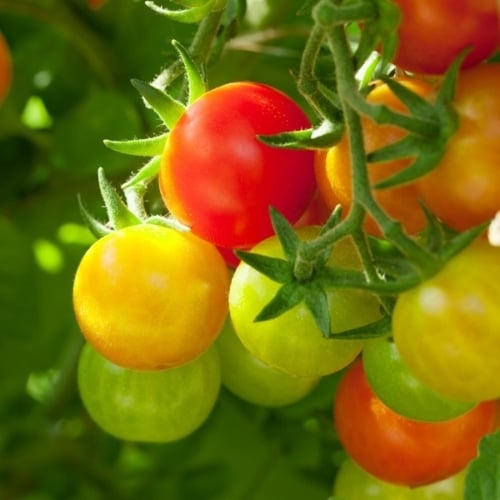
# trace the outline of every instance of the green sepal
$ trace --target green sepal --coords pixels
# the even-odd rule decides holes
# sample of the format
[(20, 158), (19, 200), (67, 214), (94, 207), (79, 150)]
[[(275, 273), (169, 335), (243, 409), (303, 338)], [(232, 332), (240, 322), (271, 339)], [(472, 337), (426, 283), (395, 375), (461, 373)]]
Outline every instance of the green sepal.
[(208, 0), (205, 4), (184, 9), (174, 10), (159, 6), (152, 1), (146, 1), (145, 5), (155, 12), (177, 22), (186, 23), (190, 24), (199, 22), (211, 12), (215, 3), (215, 0)]
[(139, 93), (163, 121), (167, 128), (171, 130), (185, 111), (185, 106), (165, 92), (157, 88), (146, 82), (136, 79), (132, 79), (131, 82)]
[(180, 57), (184, 67), (188, 86), (188, 104), (192, 103), (206, 92), (207, 89), (202, 70), (198, 66), (185, 47), (176, 40), (172, 40), (172, 44), (177, 51)]
[(100, 221), (94, 218), (88, 211), (84, 205), (80, 195), (77, 196), (78, 203), (81, 215), (84, 222), (86, 226), (94, 236), (98, 239), (107, 235), (114, 231), (113, 230)]
[(110, 149), (116, 152), (134, 156), (153, 156), (160, 155), (163, 151), (166, 140), (168, 136), (168, 132), (153, 137), (118, 141), (116, 140), (104, 140), (103, 143)]
[(490, 221), (486, 221), (465, 231), (458, 233), (448, 241), (439, 254), (443, 262), (446, 262), (462, 251), (488, 229)]
[(257, 271), (275, 281), (281, 283), (287, 283), (293, 281), (293, 272), (292, 265), (284, 259), (276, 258), (241, 250), (235, 250), (235, 254), (244, 262), (257, 270)]
[(384, 316), (378, 320), (359, 327), (338, 332), (333, 333), (328, 337), (333, 340), (362, 340), (385, 336), (386, 336), (392, 332), (392, 322), (390, 316)]
[(269, 320), (277, 317), (289, 310), (304, 300), (305, 290), (303, 286), (295, 282), (290, 282), (282, 285), (278, 290), (274, 297), (264, 307), (255, 318), (254, 321), (257, 322)]
[(306, 306), (312, 315), (324, 338), (329, 338), (331, 334), (330, 315), (327, 294), (322, 286), (317, 281), (313, 280), (304, 285), (307, 290), (304, 296), (304, 301)]
[(300, 241), (293, 227), (286, 218), (281, 215), (277, 210), (270, 206), (270, 215), (273, 227), (283, 249), (285, 257), (288, 261), (293, 262), (297, 255), (297, 251)]
[(161, 156), (155, 156), (146, 163), (131, 177), (126, 181), (121, 186), (123, 190), (134, 189), (138, 189), (142, 192), (144, 192), (148, 185), (155, 179), (156, 179), (159, 173), (161, 165)]
[(140, 219), (130, 211), (114, 187), (110, 184), (105, 175), (102, 167), (98, 169), (98, 182), (100, 190), (107, 212), (108, 218), (112, 227), (115, 229), (120, 229), (129, 226), (141, 223)]
[(325, 119), (319, 126), (307, 129), (287, 132), (271, 135), (259, 135), (257, 139), (270, 146), (288, 149), (326, 149), (331, 147), (338, 143), (344, 132), (344, 124), (340, 121), (335, 123)]
[(167, 216), (153, 215), (155, 216), (151, 216), (144, 220), (144, 223), (157, 225), (171, 229), (181, 232), (189, 232), (191, 228), (181, 223), (173, 217)]

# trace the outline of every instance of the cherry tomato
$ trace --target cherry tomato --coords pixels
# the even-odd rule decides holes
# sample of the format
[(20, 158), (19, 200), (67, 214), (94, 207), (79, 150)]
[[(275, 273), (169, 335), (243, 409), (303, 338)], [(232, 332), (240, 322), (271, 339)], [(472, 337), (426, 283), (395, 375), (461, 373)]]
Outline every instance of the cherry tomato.
[(12, 65), (10, 49), (4, 36), (0, 32), (0, 103), (4, 100), (9, 90), (11, 82), (12, 76)]
[(193, 432), (201, 426), (210, 414), (217, 400), (220, 388), (220, 366), (216, 349), (211, 347), (196, 359), (179, 367), (158, 371), (136, 371), (121, 367), (109, 361), (92, 348), (90, 344), (86, 344), (81, 353), (78, 368), (78, 384), (81, 399), (91, 418), (104, 430), (117, 438), (130, 441), (151, 442), (171, 442), (182, 438)]
[[(362, 348), (362, 340), (339, 340), (325, 339), (308, 309), (303, 302), (275, 318), (259, 322), (253, 321), (263, 307), (274, 297), (280, 285), (243, 262), (236, 269), (231, 281), (229, 297), (229, 308), (234, 328), (242, 343), (252, 354), (265, 363), (295, 376), (314, 377), (330, 374), (343, 368), (355, 358)], [(379, 318), (379, 304), (377, 299), (369, 293), (356, 290), (331, 289), (327, 291), (333, 332), (365, 325)], [(360, 263), (353, 244), (350, 239), (342, 239), (335, 246), (329, 263), (359, 269)], [(282, 249), (277, 237), (273, 236), (254, 247), (253, 252), (275, 257), (283, 257)], [(311, 226), (298, 229), (299, 238), (310, 239), (318, 234), (318, 227)]]
[(85, 338), (104, 356), (120, 366), (135, 369), (153, 370), (176, 366), (191, 360), (207, 349), (223, 326), (227, 313), (227, 297), (229, 285), (229, 275), (223, 259), (215, 247), (189, 232), (181, 232), (160, 226), (143, 224), (113, 232), (94, 243), (83, 257), (76, 272), (73, 291), (73, 300), (76, 319)]
[(463, 498), (465, 481), (466, 469), (446, 479), (427, 485), (414, 488), (388, 483), (370, 475), (351, 459), (347, 458), (341, 465), (335, 479), (333, 492), (336, 498), (346, 500), (458, 500)]
[(364, 374), (362, 359), (358, 358), (345, 372), (339, 384), (335, 398), (334, 409), (334, 424), (340, 440), (348, 455), (370, 474), (384, 481), (413, 487), (432, 483), (450, 477), (466, 467), (471, 460), (476, 457), (480, 439), (494, 430), (496, 407), (495, 402), (483, 402), (459, 417), (441, 422), (425, 422), (408, 419), (391, 410), (375, 395)]
[(160, 174), (160, 189), (167, 208), (177, 219), (191, 228), (194, 233), (218, 246), (232, 248), (247, 248), (273, 234), (268, 207), (273, 206), (292, 223), (296, 222), (311, 201), (315, 190), (314, 165), (314, 152), (277, 148), (266, 145), (258, 139), (258, 135), (271, 135), (286, 131), (309, 128), (310, 124), (306, 115), (296, 103), (280, 91), (266, 85), (248, 82), (237, 82), (224, 85), (207, 92), (190, 106), (170, 132), (162, 158)]
[(393, 337), (403, 360), (421, 381), (438, 392), (449, 397), (465, 401), (476, 401), (500, 398), (500, 311), (498, 305), (500, 294), (500, 248), (490, 246), (485, 239), (480, 239), (450, 260), (439, 273), (414, 288), (403, 293), (399, 296), (393, 312)]
[(493, 218), (500, 207), (500, 97), (498, 91), (498, 83), (500, 79), (500, 64), (485, 64), (463, 72), (459, 74), (454, 102), (459, 120), (459, 127), (449, 141), (445, 155), (436, 168), (420, 179), (417, 184), (420, 195), (425, 204), (448, 225), (457, 230), (464, 230)]
[(221, 363), (222, 382), (225, 387), (240, 398), (257, 405), (272, 407), (284, 406), (298, 401), (310, 393), (320, 380), (316, 378), (295, 377), (275, 368), (270, 367), (254, 356), (244, 347), (234, 330), (229, 317), (216, 341)]
[(463, 68), (476, 65), (494, 53), (498, 46), (499, 34), (499, 22), (498, 5), (496, 0), (418, 0), (393, 0), (401, 10), (401, 21), (397, 31), (399, 43), (393, 62), (402, 69), (422, 74), (443, 74), (458, 55), (466, 48), (471, 48), (464, 61)]
[[(344, 135), (341, 141), (327, 151), (318, 151), (316, 155), (315, 171), (320, 192), (326, 204), (332, 210), (338, 203), (342, 206), (344, 214), (348, 212), (352, 203), (352, 190), (351, 185), (352, 173), (348, 138)], [(403, 223), (408, 233), (415, 233), (424, 228), (426, 221), (418, 200), (418, 192), (414, 184), (410, 184), (388, 189), (375, 190), (374, 196), (389, 215)], [(404, 131), (392, 125), (379, 125), (363, 116), (362, 124), (365, 147), (368, 153), (401, 139), (404, 135)], [(368, 164), (370, 179), (374, 184), (408, 166), (411, 161), (407, 158), (373, 164)], [(405, 112), (406, 108), (385, 84), (380, 84), (370, 93), (367, 99), (371, 104), (383, 104), (396, 111)], [(399, 79), (399, 82), (421, 96), (427, 96), (433, 88), (429, 84), (421, 80)], [(380, 235), (380, 230), (372, 218), (367, 218), (365, 228), (370, 234)]]

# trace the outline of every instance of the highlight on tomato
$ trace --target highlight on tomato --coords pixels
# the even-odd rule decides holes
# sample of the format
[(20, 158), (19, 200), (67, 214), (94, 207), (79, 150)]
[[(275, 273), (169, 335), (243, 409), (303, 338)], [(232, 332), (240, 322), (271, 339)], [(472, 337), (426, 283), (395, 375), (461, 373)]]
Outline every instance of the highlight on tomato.
[[(338, 203), (342, 206), (344, 215), (348, 212), (352, 204), (352, 169), (348, 138), (345, 134), (340, 141), (327, 151), (320, 150), (316, 153), (315, 170), (319, 190), (326, 205), (331, 211)], [(425, 228), (426, 220), (419, 202), (419, 193), (414, 183), (375, 191), (374, 196), (388, 215), (401, 222), (409, 234), (414, 234)], [(389, 124), (378, 124), (366, 117), (362, 117), (362, 128), (366, 151), (369, 153), (400, 140), (405, 134), (404, 130)], [(373, 185), (409, 166), (412, 160), (407, 157), (395, 160), (368, 164), (368, 174)], [(401, 113), (407, 112), (406, 108), (385, 83), (378, 83), (366, 98), (370, 104), (382, 104)], [(413, 78), (398, 78), (398, 82), (423, 97), (431, 94), (433, 87), (424, 80)], [(372, 235), (380, 235), (380, 229), (371, 217), (366, 217), (365, 230)]]
[(174, 217), (192, 229), (193, 233), (221, 247), (234, 248), (248, 248), (274, 233), (268, 211), (271, 205), (293, 224), (299, 219), (311, 201), (316, 187), (314, 172), (314, 152), (307, 150), (295, 150), (267, 146), (257, 136), (310, 128), (310, 122), (306, 114), (290, 97), (270, 86), (251, 82), (233, 82), (208, 91), (189, 106), (170, 132), (163, 153), (159, 179), (161, 193), (166, 206)]
[(398, 44), (393, 63), (401, 69), (422, 74), (443, 74), (451, 64), (465, 49), (469, 49), (462, 65), (463, 68), (477, 65), (492, 55), (498, 47), (500, 18), (497, 0), (418, 0), (392, 0), (401, 10), (401, 21), (397, 29)]
[(9, 46), (3, 34), (0, 31), (0, 103), (5, 100), (9, 90), (11, 84), (12, 76), (12, 65), (11, 54)]
[[(280, 285), (242, 261), (236, 269), (231, 280), (229, 295), (229, 309), (234, 328), (243, 345), (256, 357), (268, 365), (298, 377), (317, 377), (333, 373), (347, 366), (360, 352), (363, 346), (363, 340), (344, 340), (340, 341), (324, 338), (311, 313), (304, 303), (300, 303), (277, 317), (263, 321), (254, 321), (258, 314), (276, 294)], [(327, 294), (333, 333), (365, 325), (380, 318), (379, 302), (373, 295), (365, 291), (341, 289), (328, 289)], [(345, 238), (337, 242), (330, 257), (330, 264), (360, 270), (360, 261), (351, 238)], [(277, 236), (272, 236), (255, 246), (252, 251), (256, 253), (283, 259), (283, 251)], [(309, 226), (298, 229), (297, 233), (301, 239), (310, 239), (317, 236), (320, 228), (316, 226)]]
[(102, 356), (87, 343), (80, 354), (78, 369), (78, 386), (81, 399), (92, 420), (106, 432), (120, 439), (129, 441), (166, 443), (181, 439), (196, 431), (208, 418), (218, 398), (220, 387), (220, 367), (217, 351), (213, 346), (194, 360), (179, 367), (158, 371), (138, 371), (120, 367)]
[(414, 487), (433, 483), (451, 476), (464, 469), (477, 456), (479, 440), (494, 430), (496, 415), (496, 403), (492, 401), (482, 402), (462, 415), (445, 421), (437, 422), (425, 422), (409, 419), (388, 408), (375, 394), (369, 384), (364, 373), (362, 359), (358, 358), (344, 373), (336, 392), (333, 411), (334, 425), (340, 441), (348, 455), (370, 474), (386, 482)]
[(485, 238), (479, 238), (447, 263), (440, 272), (413, 288), (399, 295), (393, 312), (392, 323), (393, 337), (402, 358), (415, 375), (428, 386), (447, 397), (465, 401), (479, 401), (500, 398), (500, 311), (498, 305), (500, 294), (500, 248), (491, 246)]
[(140, 224), (115, 231), (95, 242), (84, 255), (77, 269), (73, 289), (73, 302), (76, 319), (85, 338), (99, 353), (120, 366), (140, 370), (155, 370), (178, 366), (196, 358), (212, 344), (224, 323), (228, 311), (227, 299), (229, 284), (229, 275), (223, 258), (214, 246), (191, 233), (151, 224)]

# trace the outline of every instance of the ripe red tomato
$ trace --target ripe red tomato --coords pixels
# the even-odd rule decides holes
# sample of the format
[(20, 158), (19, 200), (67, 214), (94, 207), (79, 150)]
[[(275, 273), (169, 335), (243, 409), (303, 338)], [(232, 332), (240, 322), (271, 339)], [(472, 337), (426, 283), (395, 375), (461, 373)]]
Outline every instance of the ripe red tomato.
[(310, 127), (309, 119), (294, 101), (278, 90), (266, 85), (248, 82), (238, 82), (224, 85), (207, 92), (190, 106), (170, 132), (162, 158), (160, 174), (160, 188), (166, 207), (178, 220), (190, 227), (194, 233), (220, 247), (243, 248), (251, 246), (274, 233), (268, 212), (270, 205), (282, 213), (291, 223), (295, 223), (305, 210), (312, 198), (315, 190), (314, 165), (314, 153), (310, 151), (284, 149), (267, 146), (258, 139), (257, 135), (268, 135)]
[(468, 46), (472, 49), (463, 62), (463, 67), (473, 66), (484, 60), (497, 49), (499, 38), (499, 17), (497, 0), (393, 0), (401, 10), (402, 18), (398, 30), (399, 43), (393, 62), (402, 69), (422, 74), (443, 74), (458, 55)]
[(4, 36), (0, 32), (0, 103), (4, 100), (8, 92), (11, 83), (12, 75), (12, 65), (10, 49)]
[[(343, 207), (343, 213), (347, 214), (352, 203), (352, 172), (348, 137), (344, 135), (341, 141), (327, 151), (317, 151), (315, 169), (319, 189), (325, 203), (331, 211), (338, 203)], [(376, 190), (373, 195), (389, 215), (403, 223), (407, 232), (411, 234), (415, 233), (424, 228), (426, 221), (418, 200), (418, 192), (414, 184), (410, 184), (388, 189)], [(362, 122), (364, 141), (368, 153), (401, 139), (404, 135), (404, 131), (392, 125), (380, 125), (363, 116)], [(367, 165), (371, 182), (375, 183), (388, 177), (408, 166), (411, 160), (407, 158)], [(397, 112), (405, 112), (406, 108), (386, 84), (380, 84), (368, 95), (368, 101), (373, 104), (384, 104)], [(398, 81), (421, 96), (425, 96), (431, 92), (432, 88), (429, 84), (421, 80), (405, 78)], [(373, 220), (369, 216), (366, 220), (365, 229), (371, 234), (380, 236), (380, 230)]]
[(364, 373), (362, 360), (358, 358), (346, 371), (338, 386), (334, 406), (334, 424), (340, 440), (348, 455), (370, 474), (385, 481), (401, 485), (418, 486), (432, 483), (451, 476), (463, 469), (477, 455), (479, 439), (494, 430), (497, 404), (493, 401), (481, 403), (461, 416), (442, 422), (425, 422), (408, 419), (396, 413), (383, 404), (370, 387)]
[(455, 230), (464, 230), (491, 219), (500, 208), (500, 96), (498, 90), (500, 79), (500, 64), (494, 63), (474, 67), (459, 74), (454, 102), (459, 117), (459, 127), (448, 143), (445, 155), (433, 170), (418, 180), (416, 185), (421, 198), (429, 209)]
[(95, 242), (84, 255), (77, 269), (73, 289), (73, 300), (76, 319), (85, 338), (101, 354), (118, 365), (133, 369), (156, 370), (180, 365), (197, 357), (209, 347), (223, 326), (228, 310), (227, 300), (229, 277), (225, 262), (215, 247), (189, 232), (182, 232), (156, 225), (143, 224), (116, 231)]

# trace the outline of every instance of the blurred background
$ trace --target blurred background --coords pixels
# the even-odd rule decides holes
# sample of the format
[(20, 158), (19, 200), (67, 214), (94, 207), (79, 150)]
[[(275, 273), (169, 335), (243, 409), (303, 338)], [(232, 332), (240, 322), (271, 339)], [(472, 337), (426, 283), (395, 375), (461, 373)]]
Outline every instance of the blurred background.
[[(119, 185), (141, 162), (106, 149), (102, 139), (126, 139), (158, 133), (159, 121), (144, 105), (129, 81), (133, 78), (150, 81), (175, 58), (170, 41), (175, 38), (188, 46), (196, 27), (169, 21), (147, 8), (142, 0), (0, 0), (0, 29), (11, 52), (12, 74), (8, 95), (0, 106), (0, 496), (2, 500), (130, 499), (141, 498), (177, 500), (261, 500), (288, 499), (327, 500), (337, 467), (343, 456), (332, 429), (331, 404), (337, 377), (327, 377), (305, 401), (277, 410), (251, 406), (223, 390), (213, 413), (201, 429), (182, 441), (163, 445), (147, 445), (120, 441), (102, 432), (88, 417), (80, 401), (75, 380), (75, 370), (82, 341), (73, 316), (71, 301), (72, 280), (79, 260), (94, 239), (82, 223), (77, 198), (79, 194), (95, 217), (105, 217), (97, 186), (97, 168), (102, 166), (111, 181)], [(310, 19), (296, 14), (303, 1), (291, 0), (230, 1), (230, 15), (224, 22), (228, 34), (238, 31), (207, 70), (210, 87), (233, 80), (253, 80), (273, 84), (299, 100), (291, 73), (297, 70)], [(147, 202), (161, 210), (156, 193), (152, 192)]]

